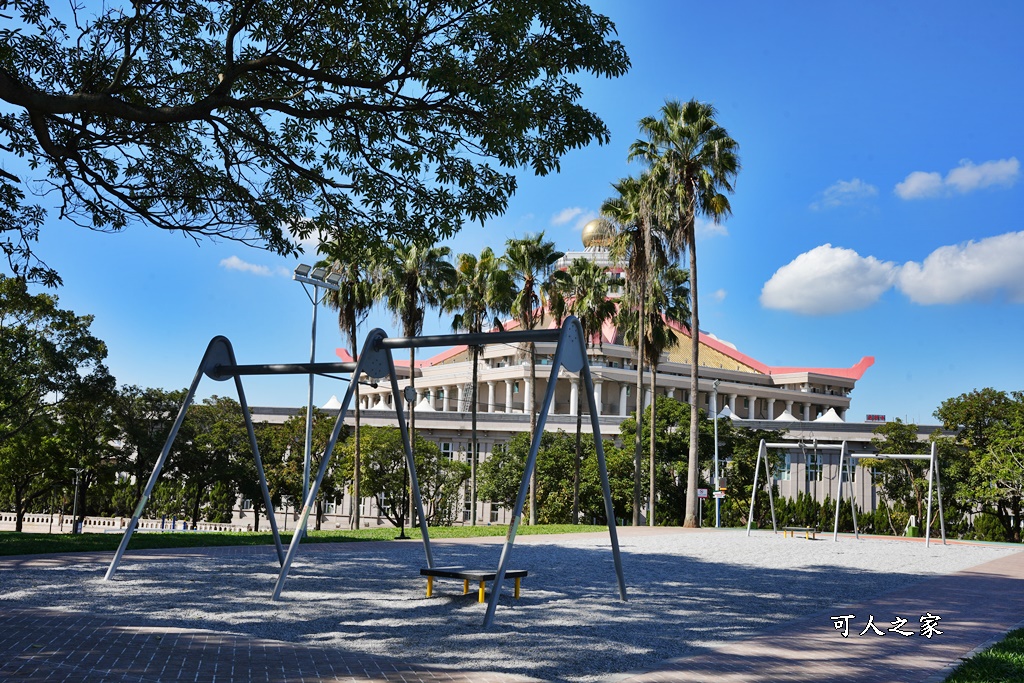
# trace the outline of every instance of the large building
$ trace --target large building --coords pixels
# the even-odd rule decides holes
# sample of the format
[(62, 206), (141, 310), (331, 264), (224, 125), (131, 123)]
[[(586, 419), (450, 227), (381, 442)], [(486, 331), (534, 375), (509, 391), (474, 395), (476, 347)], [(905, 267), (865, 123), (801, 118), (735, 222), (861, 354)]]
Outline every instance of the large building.
[[(714, 400), (719, 414), (731, 416), (738, 424), (764, 429), (786, 430), (794, 445), (778, 478), (781, 495), (793, 497), (804, 491), (821, 500), (835, 492), (837, 452), (814, 448), (814, 443), (850, 442), (853, 449), (865, 450), (876, 423), (846, 423), (853, 388), (874, 361), (869, 355), (847, 368), (769, 366), (739, 351), (735, 346), (704, 332), (700, 333), (699, 382), (695, 404), (711, 414)], [(412, 366), (406, 361), (396, 361), (400, 390), (405, 388), (414, 374), (417, 433), (439, 444), (443, 453), (462, 459), (471, 451), (472, 352), (466, 345), (447, 349)], [(528, 354), (517, 344), (496, 343), (483, 346), (478, 371), (478, 447), (482, 458), (487, 458), (496, 445), (509, 441), (514, 434), (529, 430), (531, 379)], [(636, 360), (633, 348), (626, 346), (614, 324), (608, 323), (601, 329), (599, 342), (588, 350), (603, 438), (618, 438), (621, 421), (636, 410), (639, 397), (644, 408), (652, 401), (649, 387), (636, 397)], [(688, 332), (680, 326), (674, 326), (681, 341), (659, 360), (657, 393), (691, 403), (689, 392), (692, 361)], [(582, 387), (576, 374), (560, 371), (546, 427), (551, 430), (575, 431), (577, 398)], [(567, 253), (557, 266), (565, 267), (575, 258), (588, 258), (607, 268), (613, 279), (623, 276), (609, 256), (607, 227), (595, 220), (584, 229), (584, 251)], [(363, 425), (396, 425), (389, 384), (381, 382), (376, 388), (362, 386), (360, 397)], [(548, 388), (555, 343), (537, 343), (536, 394), (540, 401)], [(329, 526), (347, 527), (353, 501), (343, 500), (330, 504)], [(874, 508), (876, 497), (869, 475), (855, 476), (858, 503)], [(480, 500), (476, 516), (481, 522), (507, 522), (507, 511)], [(280, 409), (257, 409), (257, 418), (281, 422), (295, 411)], [(367, 525), (384, 524), (369, 501), (363, 501), (361, 516)], [(552, 328), (556, 323), (546, 314), (539, 326)], [(336, 350), (341, 360), (352, 360), (347, 350)], [(583, 431), (591, 432), (590, 420), (583, 420)], [(340, 406), (334, 401), (323, 407), (336, 410)], [(469, 508), (464, 496), (465, 518), (469, 519)], [(509, 322), (504, 329), (516, 329), (516, 322)], [(622, 291), (613, 285), (613, 297)]]

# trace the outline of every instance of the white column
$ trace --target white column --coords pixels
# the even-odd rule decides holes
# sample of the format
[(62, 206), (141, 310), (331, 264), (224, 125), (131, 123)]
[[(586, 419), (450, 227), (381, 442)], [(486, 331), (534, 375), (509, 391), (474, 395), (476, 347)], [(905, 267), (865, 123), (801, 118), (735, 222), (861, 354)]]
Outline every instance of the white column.
[(620, 383), (620, 391), (619, 414), (622, 418), (627, 415), (628, 396), (628, 391), (629, 385), (625, 383)]
[(554, 394), (553, 394), (551, 403), (549, 407), (549, 415), (556, 415), (557, 395), (557, 378), (556, 381), (556, 388)]
[(651, 392), (652, 391), (648, 388), (644, 390), (644, 401), (643, 408), (645, 409), (651, 405), (652, 397)]
[(505, 413), (512, 413), (513, 399), (513, 392), (514, 380), (510, 380), (506, 379), (505, 382), (506, 387), (505, 394)]
[(458, 387), (458, 392), (457, 411), (461, 412), (465, 412), (465, 385), (461, 384)]
[(495, 413), (495, 381), (487, 381), (488, 391), (488, 413)]
[(748, 418), (752, 420), (756, 418), (756, 400), (757, 400), (755, 396), (749, 397)]
[(738, 396), (737, 394), (733, 393), (728, 395), (728, 405), (732, 413), (735, 414), (736, 410), (736, 403)]
[(534, 409), (533, 402), (533, 395), (532, 384), (529, 378), (524, 379), (525, 394), (523, 399), (524, 409), (524, 413), (531, 415)]
[(595, 405), (592, 412), (599, 416), (602, 414), (603, 410), (602, 402), (603, 390), (603, 382), (599, 381), (594, 381), (594, 393)]
[(786, 405), (785, 410), (789, 412), (791, 416), (793, 413), (793, 405), (794, 401), (790, 400), (786, 400), (785, 403)]
[(666, 390), (666, 394), (668, 398), (675, 399), (676, 388), (672, 387), (671, 387)]
[(846, 420), (846, 414), (847, 410), (846, 408), (842, 408), (838, 410), (837, 411), (841, 419)]
[(577, 410), (579, 394), (579, 382), (578, 378), (571, 378), (570, 405), (569, 415), (573, 416), (577, 415)]
[(774, 406), (776, 399), (772, 398), (767, 399), (767, 416), (769, 420), (774, 419)]
[(444, 392), (442, 402), (442, 412), (450, 412), (450, 402), (451, 386), (444, 386), (443, 389)]
[(811, 404), (808, 402), (804, 402), (802, 412), (804, 421), (810, 421), (810, 412)]

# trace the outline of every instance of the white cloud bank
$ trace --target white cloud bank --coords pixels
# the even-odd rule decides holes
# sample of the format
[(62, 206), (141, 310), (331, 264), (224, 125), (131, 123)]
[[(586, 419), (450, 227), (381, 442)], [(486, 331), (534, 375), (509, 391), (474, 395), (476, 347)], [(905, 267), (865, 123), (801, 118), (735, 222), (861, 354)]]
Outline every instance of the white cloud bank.
[(853, 250), (825, 244), (798, 256), (791, 262), (778, 270), (763, 287), (760, 300), (766, 308), (792, 311), (808, 315), (820, 315), (840, 313), (864, 308), (874, 303), (894, 283), (898, 266), (890, 262), (882, 262), (872, 257), (863, 257)]
[(840, 206), (856, 204), (868, 199), (877, 195), (878, 191), (876, 187), (857, 178), (848, 181), (840, 180), (824, 190), (821, 194), (820, 199), (811, 204), (810, 209), (817, 210), (835, 208)]
[(891, 287), (895, 287), (913, 302), (922, 305), (949, 304), (991, 299), (1003, 293), (1012, 303), (1024, 303), (1024, 230), (937, 249), (919, 263), (911, 261), (901, 266), (891, 262), (882, 262), (871, 256), (862, 256), (853, 250), (824, 245), (800, 255), (777, 271), (762, 288), (760, 303), (767, 308), (811, 315), (835, 314), (864, 308), (873, 304)]
[(922, 263), (908, 262), (900, 270), (898, 285), (900, 290), (914, 302), (920, 304), (951, 304), (974, 300), (986, 300), (1003, 292), (1013, 303), (1024, 303), (1024, 231), (991, 237), (958, 245), (940, 247), (927, 256)]
[(964, 194), (980, 189), (996, 186), (1011, 187), (1020, 176), (1020, 163), (1014, 156), (1008, 159), (989, 161), (976, 165), (969, 160), (962, 160), (959, 166), (949, 171), (944, 178), (937, 172), (914, 171), (894, 187), (895, 194), (905, 200), (921, 199), (942, 196), (955, 192)]
[(273, 269), (267, 266), (254, 264), (247, 262), (236, 256), (233, 255), (229, 257), (221, 260), (219, 265), (227, 270), (231, 270), (250, 273), (256, 275), (269, 277), (274, 275), (285, 276), (289, 274), (287, 270), (282, 267), (278, 267)]

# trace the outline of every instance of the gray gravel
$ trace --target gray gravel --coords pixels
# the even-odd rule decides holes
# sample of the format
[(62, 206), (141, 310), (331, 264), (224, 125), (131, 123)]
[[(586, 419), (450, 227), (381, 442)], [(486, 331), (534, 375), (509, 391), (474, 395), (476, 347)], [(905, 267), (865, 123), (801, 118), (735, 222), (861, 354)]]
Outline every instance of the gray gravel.
[[(304, 546), (294, 563), (281, 602), (269, 601), (278, 571), (272, 550), (186, 555), (127, 554), (113, 583), (101, 581), (108, 559), (85, 558), (80, 563), (0, 569), (0, 605), (15, 607), (42, 606), (128, 618), (140, 625), (211, 629), (266, 638), (391, 655), (410, 661), (523, 674), (546, 680), (596, 681), (644, 668), (664, 659), (694, 654), (711, 643), (753, 636), (777, 624), (873, 598), (929, 576), (951, 573), (1019, 551), (1003, 547), (908, 543), (892, 540), (787, 539), (764, 532), (722, 531), (639, 533), (624, 529), (620, 540), (630, 601), (620, 603), (606, 534), (519, 537), (512, 558), (512, 566), (529, 570), (520, 601), (503, 594), (492, 631), (480, 630), (485, 606), (462, 594), (461, 581), (437, 580), (433, 599), (426, 599), (419, 568), (425, 566), (422, 546), (415, 542)], [(492, 541), (434, 542), (435, 564), (495, 568), (501, 548)]]

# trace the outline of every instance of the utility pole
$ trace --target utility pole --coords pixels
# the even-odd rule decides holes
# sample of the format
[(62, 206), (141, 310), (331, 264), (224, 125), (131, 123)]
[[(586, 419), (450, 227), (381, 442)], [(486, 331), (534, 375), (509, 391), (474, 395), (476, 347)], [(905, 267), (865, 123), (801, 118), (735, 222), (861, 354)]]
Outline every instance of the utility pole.
[(78, 503), (79, 493), (80, 475), (88, 468), (69, 468), (70, 470), (75, 472), (75, 489), (73, 503), (72, 534), (77, 534), (81, 532), (78, 521)]

